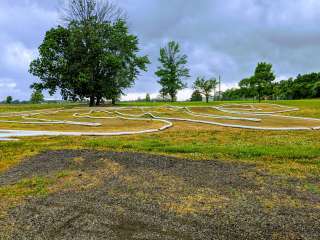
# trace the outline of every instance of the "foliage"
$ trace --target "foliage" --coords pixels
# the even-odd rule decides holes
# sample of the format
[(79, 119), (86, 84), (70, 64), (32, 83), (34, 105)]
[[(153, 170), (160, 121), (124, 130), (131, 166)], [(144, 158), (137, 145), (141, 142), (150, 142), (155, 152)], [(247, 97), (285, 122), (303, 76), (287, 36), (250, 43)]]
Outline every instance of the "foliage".
[(275, 80), (275, 76), (272, 70), (272, 64), (262, 62), (258, 63), (253, 76), (244, 79), (239, 82), (239, 89), (230, 89), (224, 93), (224, 99), (238, 99), (253, 98), (257, 97), (260, 103), (262, 97), (266, 98), (273, 95), (274, 87), (273, 81)]
[(194, 91), (193, 91), (190, 101), (194, 102), (201, 101), (202, 101), (202, 97), (201, 93), (197, 90), (196, 90)]
[(5, 103), (6, 101), (6, 104), (11, 104), (13, 100), (12, 96), (7, 96), (6, 99)]
[[(273, 99), (280, 100), (290, 100), (301, 99), (316, 98), (320, 97), (320, 73), (309, 73), (311, 74), (298, 75), (295, 79), (291, 78), (277, 82), (268, 85), (267, 91), (264, 91), (264, 96), (268, 96)], [(239, 84), (239, 88), (235, 88), (227, 90), (223, 93), (224, 100), (232, 100), (253, 98), (257, 96), (256, 88), (254, 88), (254, 77), (241, 80)]]
[(149, 93), (147, 93), (146, 96), (145, 101), (147, 102), (151, 102), (151, 98)]
[[(95, 104), (99, 105), (102, 99), (112, 99), (113, 103), (123, 94), (124, 89), (131, 87), (134, 83), (141, 70), (146, 72), (146, 66), (149, 62), (147, 56), (139, 57), (138, 40), (136, 36), (129, 34), (126, 22), (122, 19), (118, 19), (114, 22), (108, 21), (103, 21), (97, 16), (95, 11), (91, 12), (89, 11), (92, 15), (83, 19), (75, 19), (69, 23), (67, 27), (59, 26), (48, 31), (43, 42), (39, 48), (40, 57), (32, 62), (30, 66), (30, 73), (40, 78), (41, 82), (33, 84), (34, 89), (48, 89), (50, 94), (54, 94), (59, 88), (62, 96), (65, 100), (69, 99), (74, 101), (80, 99), (89, 98), (91, 106)], [(84, 1), (88, 4), (95, 1)]]
[(261, 62), (260, 64), (259, 62), (255, 70), (254, 76), (251, 78), (250, 85), (258, 95), (258, 99), (260, 103), (260, 101), (262, 96), (266, 95), (267, 96), (272, 94), (272, 83), (275, 79), (275, 76), (272, 70), (272, 64), (264, 63), (266, 62)]
[(40, 103), (44, 101), (44, 96), (41, 91), (42, 90), (34, 90), (34, 91), (31, 96), (30, 101), (31, 103), (36, 104)]
[(194, 83), (194, 84), (193, 88), (205, 96), (207, 104), (209, 101), (209, 99), (211, 95), (212, 91), (214, 91), (214, 96), (215, 94), (216, 88), (218, 84), (218, 83), (216, 79), (210, 79), (206, 80), (204, 77), (198, 77)]
[(172, 102), (176, 100), (176, 96), (178, 91), (186, 87), (186, 85), (183, 81), (183, 79), (189, 77), (189, 69), (185, 66), (187, 63), (187, 56), (179, 53), (181, 52), (178, 42), (170, 41), (166, 47), (160, 49), (160, 56), (159, 60), (162, 66), (157, 68), (159, 69), (155, 73), (160, 79), (158, 82), (162, 87), (159, 93), (163, 96), (169, 95)]

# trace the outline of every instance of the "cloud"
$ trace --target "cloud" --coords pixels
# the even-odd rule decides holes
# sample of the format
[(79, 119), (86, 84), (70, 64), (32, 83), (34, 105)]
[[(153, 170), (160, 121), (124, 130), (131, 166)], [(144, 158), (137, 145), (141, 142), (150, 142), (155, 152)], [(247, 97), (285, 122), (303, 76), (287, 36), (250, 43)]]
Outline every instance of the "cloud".
[(0, 88), (5, 88), (6, 90), (8, 89), (12, 89), (16, 88), (17, 84), (13, 81), (15, 80), (9, 79), (0, 79)]
[(29, 67), (30, 62), (37, 57), (37, 51), (34, 49), (30, 49), (26, 47), (23, 43), (19, 42), (12, 42), (14, 43), (10, 43), (4, 47), (3, 51), (3, 55), (1, 57), (1, 62), (6, 66), (11, 69), (13, 69), (16, 71), (20, 71), (27, 72)]
[(14, 98), (18, 98), (20, 94), (20, 90), (18, 89), (17, 88), (17, 83), (14, 81), (16, 80), (5, 78), (0, 78), (0, 102), (6, 98), (8, 96), (13, 96)]
[[(141, 74), (137, 80), (135, 86), (127, 91), (128, 95), (133, 97), (138, 96), (144, 97), (147, 92), (156, 94), (160, 88), (154, 73), (158, 67), (159, 48), (170, 40), (177, 40), (181, 45), (182, 49), (188, 56), (188, 65), (191, 70), (191, 78), (186, 80), (190, 88), (197, 75), (209, 77), (221, 75), (223, 86), (235, 86), (243, 77), (251, 76), (258, 61), (267, 61), (272, 63), (278, 79), (285, 77), (293, 77), (300, 73), (319, 71), (320, 53), (320, 0), (280, 0), (276, 1), (254, 0), (230, 0), (226, 1), (216, 0), (187, 1), (183, 0), (113, 0), (127, 11), (129, 22), (130, 31), (138, 36), (141, 50), (141, 54), (147, 54), (152, 62), (148, 72)], [(60, 23), (58, 11), (61, 5), (61, 1), (44, 0), (23, 0), (19, 1), (3, 0), (0, 3), (0, 24), (1, 32), (0, 37), (1, 65), (0, 78), (9, 78), (14, 79), (20, 92), (18, 98), (27, 98), (30, 94), (29, 86), (35, 79), (27, 73), (26, 64), (36, 53), (35, 49), (40, 45), (46, 31)], [(191, 92), (186, 90), (179, 94), (184, 97)]]

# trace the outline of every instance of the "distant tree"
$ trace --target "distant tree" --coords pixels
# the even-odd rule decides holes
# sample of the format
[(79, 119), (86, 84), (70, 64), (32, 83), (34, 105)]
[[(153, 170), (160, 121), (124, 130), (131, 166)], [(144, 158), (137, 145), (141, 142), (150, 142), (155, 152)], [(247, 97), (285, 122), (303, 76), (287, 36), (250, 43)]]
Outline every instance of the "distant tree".
[(146, 102), (150, 102), (151, 100), (150, 94), (148, 93), (147, 92), (145, 100)]
[(287, 79), (289, 80), (283, 80), (274, 84), (274, 87), (273, 92), (276, 99), (285, 99), (283, 100), (289, 99), (293, 99), (294, 95), (294, 80), (291, 78)]
[(195, 90), (192, 94), (190, 101), (194, 102), (198, 101), (202, 101), (202, 94), (197, 90)]
[(248, 78), (242, 79), (239, 83), (240, 90), (238, 92), (240, 98), (244, 98), (244, 99), (248, 98), (252, 98), (256, 97), (257, 93), (257, 92), (254, 86), (254, 77), (250, 77)]
[(212, 92), (213, 90), (215, 95), (216, 86), (217, 88), (218, 83), (216, 79), (209, 79), (207, 80), (203, 77), (198, 77), (196, 81), (194, 83), (193, 88), (205, 96), (207, 104), (209, 101), (210, 96), (212, 96)]
[(275, 79), (275, 75), (272, 70), (272, 64), (261, 62), (262, 63), (258, 63), (253, 76), (250, 81), (251, 89), (257, 93), (258, 99), (260, 103), (263, 95), (272, 95), (272, 92), (273, 82)]
[(42, 90), (34, 90), (32, 94), (30, 100), (31, 103), (36, 104), (40, 103), (44, 101), (44, 96), (41, 91)]
[(189, 77), (189, 69), (185, 66), (187, 63), (187, 56), (179, 52), (181, 52), (179, 44), (171, 40), (166, 47), (160, 49), (160, 56), (159, 60), (162, 66), (158, 67), (158, 70), (154, 73), (161, 79), (158, 81), (162, 88), (160, 92), (163, 96), (168, 95), (170, 96), (172, 102), (176, 100), (176, 96), (178, 91), (186, 87), (186, 85), (182, 80)]
[(223, 98), (223, 100), (238, 100), (242, 98), (243, 98), (243, 93), (241, 89), (239, 88), (233, 88), (229, 89), (223, 92), (222, 96)]
[(6, 104), (11, 104), (13, 100), (12, 96), (7, 96), (6, 99), (5, 103), (6, 101)]

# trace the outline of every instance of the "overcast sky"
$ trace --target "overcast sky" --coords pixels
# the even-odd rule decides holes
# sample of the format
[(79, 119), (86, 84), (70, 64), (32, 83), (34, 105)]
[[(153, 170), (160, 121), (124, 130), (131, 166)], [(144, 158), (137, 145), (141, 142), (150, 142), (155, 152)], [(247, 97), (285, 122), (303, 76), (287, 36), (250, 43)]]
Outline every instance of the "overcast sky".
[[(129, 90), (126, 99), (130, 99), (145, 96), (146, 92), (156, 95), (160, 87), (154, 74), (158, 64), (159, 48), (170, 40), (178, 41), (181, 45), (184, 53), (188, 55), (188, 63), (192, 77), (187, 80), (189, 87), (198, 75), (209, 77), (222, 75), (223, 88), (232, 87), (241, 79), (251, 75), (258, 61), (267, 61), (272, 63), (278, 79), (284, 79), (302, 73), (320, 71), (320, 0), (314, 0), (145, 0), (114, 0), (127, 12), (129, 23), (130, 31), (138, 36), (140, 41), (141, 54), (147, 54), (152, 63), (149, 67), (148, 72), (143, 74), (137, 79), (135, 87)], [(0, 100), (11, 94), (16, 99), (29, 99), (31, 93), (30, 84), (37, 80), (28, 73), (28, 67), (31, 60), (37, 57), (37, 49), (43, 39), (45, 32), (60, 23), (58, 10), (61, 4), (61, 0), (0, 0)], [(189, 97), (191, 90), (186, 89), (178, 94), (181, 100)]]

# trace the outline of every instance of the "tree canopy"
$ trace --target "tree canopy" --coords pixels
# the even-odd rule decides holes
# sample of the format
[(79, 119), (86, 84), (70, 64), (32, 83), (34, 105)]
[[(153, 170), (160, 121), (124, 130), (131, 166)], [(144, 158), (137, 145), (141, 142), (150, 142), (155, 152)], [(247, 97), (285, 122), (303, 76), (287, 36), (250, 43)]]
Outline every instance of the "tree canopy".
[[(286, 100), (297, 99), (316, 98), (320, 97), (320, 73), (310, 73), (302, 75), (300, 74), (295, 78), (290, 78), (286, 80), (276, 81), (278, 82), (270, 81), (265, 85), (266, 87), (261, 95), (270, 99), (281, 99)], [(244, 79), (239, 82), (239, 88), (235, 88), (227, 90), (223, 93), (223, 98), (226, 100), (231, 100), (253, 98), (257, 97), (258, 95), (257, 89), (255, 83), (256, 79), (252, 76)], [(269, 79), (273, 79), (272, 75)]]
[(31, 103), (36, 104), (40, 103), (44, 101), (44, 96), (40, 90), (34, 90), (31, 96), (30, 101)]
[(275, 76), (272, 70), (272, 64), (266, 63), (267, 62), (262, 62), (257, 64), (257, 66), (254, 73), (254, 76), (250, 78), (250, 85), (253, 89), (256, 94), (257, 92), (259, 102), (261, 101), (261, 97), (264, 95), (268, 95), (272, 94), (272, 84), (275, 79)]
[(185, 66), (187, 63), (187, 57), (185, 54), (181, 54), (180, 45), (176, 42), (172, 41), (167, 44), (167, 46), (160, 49), (160, 55), (159, 60), (161, 65), (155, 73), (160, 79), (158, 82), (161, 86), (160, 94), (163, 96), (169, 95), (172, 101), (176, 101), (176, 96), (178, 91), (186, 87), (186, 84), (183, 82), (184, 78), (189, 78), (189, 69)]
[(202, 96), (200, 92), (198, 90), (194, 90), (191, 96), (191, 97), (190, 101), (194, 102), (198, 101), (202, 101)]
[(205, 96), (207, 104), (209, 101), (210, 96), (212, 96), (212, 93), (213, 91), (215, 95), (216, 88), (218, 84), (217, 80), (213, 78), (211, 79), (206, 80), (204, 77), (198, 77), (194, 83), (193, 88)]
[[(59, 26), (48, 31), (43, 42), (39, 48), (40, 57), (32, 62), (30, 66), (30, 73), (40, 78), (41, 82), (33, 84), (32, 87), (39, 90), (48, 89), (50, 94), (54, 94), (59, 89), (64, 99), (76, 100), (86, 98), (90, 98), (90, 106), (99, 105), (103, 98), (110, 99), (114, 102), (123, 94), (125, 89), (131, 87), (134, 83), (136, 78), (141, 71), (146, 71), (149, 61), (147, 56), (138, 56), (139, 49), (137, 37), (129, 33), (125, 20), (118, 18), (112, 22), (109, 18), (99, 16), (100, 11), (89, 10), (96, 9), (95, 0), (75, 0), (70, 3), (74, 2), (86, 13), (80, 14), (71, 19), (66, 27)], [(80, 4), (87, 4), (85, 8)]]
[(224, 93), (224, 99), (230, 99), (251, 98), (257, 98), (260, 102), (262, 97), (268, 97), (273, 95), (275, 75), (272, 70), (272, 64), (263, 62), (258, 63), (253, 76), (243, 79), (239, 83), (239, 89), (230, 89)]
[(12, 96), (7, 96), (5, 101), (7, 105), (8, 104), (10, 104), (14, 101), (13, 100)]

